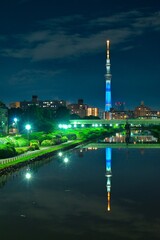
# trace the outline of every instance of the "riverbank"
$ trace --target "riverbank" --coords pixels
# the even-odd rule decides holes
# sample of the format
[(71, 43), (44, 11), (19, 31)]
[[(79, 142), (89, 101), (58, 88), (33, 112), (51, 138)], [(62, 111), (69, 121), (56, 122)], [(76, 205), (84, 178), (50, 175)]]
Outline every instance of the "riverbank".
[(45, 159), (43, 158), (48, 159), (56, 155), (60, 150), (62, 151), (66, 151), (74, 148), (82, 144), (86, 144), (82, 147), (87, 148), (136, 148), (142, 149), (147, 148), (160, 148), (160, 144), (148, 144), (142, 143), (134, 144), (118, 143), (86, 143), (89, 141), (79, 140), (75, 140), (55, 146), (50, 147), (41, 149), (29, 154), (23, 154), (13, 158), (3, 159), (0, 160), (0, 175), (6, 174), (10, 172), (15, 171), (20, 168), (34, 162), (39, 161)]
[(45, 158), (49, 158), (57, 154), (60, 150), (64, 151), (69, 150), (83, 143), (85, 141), (81, 140), (75, 140), (56, 146), (54, 146), (39, 150), (30, 154), (24, 154), (20, 155), (17, 157), (0, 160), (0, 175), (2, 175), (12, 171), (14, 171), (23, 166), (27, 165), (32, 162), (39, 161)]
[(32, 161), (37, 161), (46, 158), (52, 157), (57, 151), (69, 149), (74, 148), (74, 147), (83, 143), (88, 143), (92, 141), (95, 141), (101, 137), (109, 134), (113, 134), (117, 131), (116, 128), (111, 128), (107, 129), (103, 128), (97, 128), (89, 128), (57, 130), (52, 133), (46, 134), (42, 132), (38, 133), (39, 132), (30, 134), (30, 141), (26, 140), (23, 136), (8, 136), (1, 139), (0, 150), (1, 159), (0, 160), (0, 174), (5, 171), (14, 168), (16, 168), (22, 165), (26, 165)]
[(156, 143), (157, 144), (145, 143), (132, 144), (120, 143), (90, 143), (86, 145), (83, 147), (88, 148), (108, 148), (106, 147), (115, 148), (160, 148), (160, 144)]

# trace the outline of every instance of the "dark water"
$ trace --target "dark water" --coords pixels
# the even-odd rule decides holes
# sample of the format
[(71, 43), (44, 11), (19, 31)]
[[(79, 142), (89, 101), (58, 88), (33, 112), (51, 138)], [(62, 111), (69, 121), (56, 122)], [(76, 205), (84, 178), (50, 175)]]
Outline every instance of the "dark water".
[[(17, 172), (7, 176), (0, 177), (0, 239), (13, 239), (20, 240), (37, 239), (41, 240), (48, 239), (91, 239), (128, 240), (132, 239), (155, 240), (160, 239), (160, 150), (156, 149), (147, 149), (143, 150), (137, 149), (100, 149), (94, 150), (81, 149), (68, 153), (69, 159), (68, 163), (64, 163), (62, 158), (57, 158), (31, 165), (29, 170), (25, 167)], [(30, 179), (26, 179), (25, 175), (27, 171), (31, 173), (32, 177)], [(110, 204), (110, 212), (108, 210)], [(108, 189), (105, 185), (108, 184)]]

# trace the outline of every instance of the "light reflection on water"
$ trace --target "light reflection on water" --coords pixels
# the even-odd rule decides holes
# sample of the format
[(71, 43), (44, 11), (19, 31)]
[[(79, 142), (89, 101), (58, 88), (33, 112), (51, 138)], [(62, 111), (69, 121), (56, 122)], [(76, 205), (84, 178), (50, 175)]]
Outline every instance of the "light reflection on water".
[[(77, 149), (64, 155), (70, 160), (64, 163), (63, 158), (59, 157), (45, 161), (38, 162), (7, 176), (0, 177), (1, 186), (0, 193), (0, 215), (1, 239), (33, 239), (92, 239), (106, 239), (106, 235), (110, 240), (119, 239), (146, 239), (159, 239), (160, 209), (159, 203), (160, 197), (158, 184), (160, 180), (160, 174), (159, 149), (113, 149), (109, 148), (103, 149)], [(30, 173), (32, 177), (26, 179), (26, 173)]]
[[(131, 130), (130, 139), (129, 141), (132, 143), (148, 143), (152, 142), (153, 143), (157, 143), (158, 139), (159, 138), (157, 138), (152, 135), (150, 131), (146, 130)], [(124, 132), (119, 132), (121, 133), (117, 133), (114, 135), (109, 137), (105, 137), (104, 142), (113, 143), (125, 143), (126, 141), (126, 133)]]

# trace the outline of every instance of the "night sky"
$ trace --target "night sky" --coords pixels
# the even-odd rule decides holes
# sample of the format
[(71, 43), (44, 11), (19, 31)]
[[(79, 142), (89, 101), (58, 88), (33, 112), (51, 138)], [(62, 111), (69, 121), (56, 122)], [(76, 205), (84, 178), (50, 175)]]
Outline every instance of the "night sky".
[(126, 103), (126, 109), (132, 109), (139, 104), (143, 100), (146, 105), (154, 109), (160, 110), (160, 66), (159, 62), (160, 54), (160, 0), (154, 0), (80, 0), (0, 0), (0, 100), (7, 104), (16, 101), (30, 100), (33, 95), (38, 95), (39, 99), (43, 100), (50, 99), (63, 99), (73, 103), (79, 98), (83, 98), (85, 103), (102, 108), (104, 108), (105, 102), (105, 72), (106, 40), (110, 39), (111, 43), (110, 54), (111, 58), (112, 88), (112, 98), (113, 106), (116, 101), (122, 101)]

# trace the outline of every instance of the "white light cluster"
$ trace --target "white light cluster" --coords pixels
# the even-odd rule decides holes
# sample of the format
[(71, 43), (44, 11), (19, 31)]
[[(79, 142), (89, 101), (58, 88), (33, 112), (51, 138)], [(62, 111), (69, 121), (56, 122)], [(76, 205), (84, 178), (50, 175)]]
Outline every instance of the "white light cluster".
[[(65, 163), (68, 163), (69, 161), (68, 157), (65, 156), (63, 159), (64, 164)], [(58, 155), (59, 157), (63, 157), (63, 153), (61, 152), (59, 152)]]
[(25, 176), (27, 180), (28, 179), (31, 179), (31, 173), (27, 172)]
[(69, 125), (65, 124), (59, 124), (58, 127), (62, 129), (66, 129), (71, 128), (71, 127), (70, 123)]
[(99, 124), (99, 126), (96, 122), (96, 124), (92, 124), (92, 127), (96, 127), (100, 126), (101, 128), (102, 124)]

